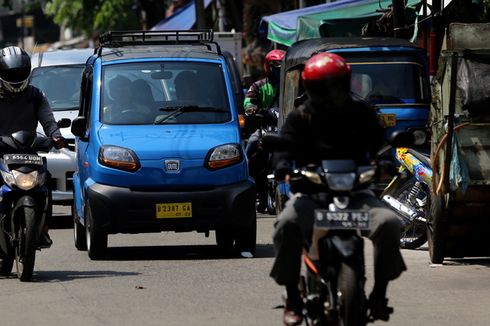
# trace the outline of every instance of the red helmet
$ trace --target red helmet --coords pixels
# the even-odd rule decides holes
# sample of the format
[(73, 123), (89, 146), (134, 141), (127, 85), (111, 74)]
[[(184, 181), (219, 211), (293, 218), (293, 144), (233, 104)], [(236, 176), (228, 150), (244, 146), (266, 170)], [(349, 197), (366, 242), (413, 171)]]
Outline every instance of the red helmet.
[(271, 64), (272, 62), (276, 62), (281, 63), (285, 55), (285, 51), (276, 49), (271, 51), (266, 54), (264, 61), (264, 70), (267, 76), (271, 73)]
[(301, 75), (302, 82), (309, 97), (315, 102), (324, 102), (332, 100), (336, 97), (343, 94), (350, 95), (351, 67), (341, 56), (327, 52), (322, 52), (311, 57), (306, 63)]

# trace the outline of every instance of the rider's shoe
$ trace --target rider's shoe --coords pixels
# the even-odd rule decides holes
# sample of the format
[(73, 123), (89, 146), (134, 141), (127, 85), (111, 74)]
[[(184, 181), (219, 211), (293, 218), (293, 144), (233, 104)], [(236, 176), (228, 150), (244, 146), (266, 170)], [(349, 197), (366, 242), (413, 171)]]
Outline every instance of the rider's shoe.
[(388, 321), (390, 316), (394, 311), (394, 309), (393, 308), (388, 306), (388, 299), (384, 298), (380, 299), (377, 299), (373, 297), (370, 297), (368, 301), (369, 317), (370, 320), (373, 321), (377, 320)]
[(50, 248), (53, 243), (53, 242), (48, 233), (46, 232), (42, 232), (40, 235), (38, 243), (39, 248), (46, 249), (46, 248)]
[(301, 300), (286, 300), (286, 303), (283, 316), (283, 321), (284, 325), (288, 326), (292, 326), (301, 325), (303, 320), (303, 315), (302, 313), (303, 307), (301, 303)]
[(263, 214), (265, 214), (267, 211), (267, 205), (264, 203), (260, 201), (259, 202), (256, 207), (257, 212)]

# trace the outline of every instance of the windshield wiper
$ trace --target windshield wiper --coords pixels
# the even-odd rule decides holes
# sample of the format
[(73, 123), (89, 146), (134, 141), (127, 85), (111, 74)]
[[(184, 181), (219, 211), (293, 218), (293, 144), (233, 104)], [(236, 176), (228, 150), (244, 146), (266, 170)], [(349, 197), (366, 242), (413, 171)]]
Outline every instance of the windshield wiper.
[(172, 113), (155, 120), (154, 124), (161, 124), (172, 118), (180, 115), (187, 112), (220, 112), (227, 113), (228, 111), (227, 109), (219, 107), (204, 106), (190, 105), (184, 106), (173, 106), (163, 107), (158, 110), (166, 112), (168, 111)]

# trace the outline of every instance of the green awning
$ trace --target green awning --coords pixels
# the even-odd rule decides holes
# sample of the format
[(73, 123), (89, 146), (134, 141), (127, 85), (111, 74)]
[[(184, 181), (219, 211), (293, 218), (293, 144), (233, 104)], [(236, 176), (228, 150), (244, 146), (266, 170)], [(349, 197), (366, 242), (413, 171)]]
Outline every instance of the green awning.
[[(327, 30), (330, 36), (345, 36), (350, 34), (360, 35), (362, 25), (372, 18), (381, 16), (383, 13), (376, 10), (385, 9), (392, 5), (392, 0), (343, 0), (300, 9), (269, 16), (263, 18), (262, 25), (267, 24), (267, 38), (272, 41), (289, 46), (299, 40), (321, 37), (320, 26), (327, 26)], [(408, 7), (414, 7), (422, 1), (420, 0), (408, 0)]]

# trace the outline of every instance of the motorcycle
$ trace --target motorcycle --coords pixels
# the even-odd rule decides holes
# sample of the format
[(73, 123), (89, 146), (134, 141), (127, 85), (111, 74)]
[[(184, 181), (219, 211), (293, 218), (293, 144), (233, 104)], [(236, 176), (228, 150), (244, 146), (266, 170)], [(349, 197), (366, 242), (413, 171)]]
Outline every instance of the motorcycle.
[[(8, 136), (0, 136), (0, 151), (3, 155), (0, 159), (0, 170), (3, 183), (0, 190), (0, 275), (5, 276), (10, 275), (15, 261), (17, 277), (22, 281), (29, 281), (32, 277), (35, 262), (36, 250), (41, 249), (38, 243), (49, 207), (49, 191), (47, 185), (48, 173), (46, 159), (36, 153), (41, 152), (48, 152), (53, 146), (52, 139), (26, 131), (20, 131)], [(58, 124), (61, 128), (66, 126), (68, 119), (62, 119)]]
[[(401, 164), (399, 168), (399, 172), (393, 179), (383, 192), (381, 196), (382, 200), (400, 215), (403, 228), (400, 239), (400, 247), (406, 249), (415, 249), (424, 244), (427, 240), (427, 220), (431, 205), (430, 189), (432, 182), (432, 171), (429, 157), (411, 148), (401, 147), (396, 149), (396, 158)], [(417, 144), (422, 143), (418, 140)]]
[(265, 135), (279, 135), (279, 130), (277, 126), (277, 121), (279, 116), (279, 112), (277, 108), (270, 108), (254, 115), (255, 123), (258, 126), (256, 131), (258, 138), (257, 150), (248, 157), (249, 163), (250, 175), (259, 178), (262, 180), (267, 180), (266, 203), (265, 211), (270, 215), (275, 215), (278, 209), (277, 205), (284, 204), (285, 200), (282, 196), (281, 187), (284, 187), (274, 179), (273, 174), (271, 161), (272, 157), (271, 153), (264, 151), (262, 147), (262, 141)]
[[(324, 160), (319, 164), (297, 169), (289, 176), (292, 193), (298, 192), (313, 199), (321, 208), (315, 210), (311, 245), (303, 250), (303, 257), (305, 272), (300, 278), (300, 291), (305, 307), (304, 313), (307, 325), (363, 325), (372, 321), (364, 289), (366, 279), (364, 253), (364, 241), (360, 231), (369, 228), (369, 212), (355, 207), (355, 198), (358, 194), (367, 193), (374, 195), (370, 188), (379, 176), (380, 162), (376, 159), (377, 165), (359, 166), (352, 160)], [(287, 149), (287, 144), (278, 137), (266, 136), (264, 140), (264, 147), (271, 151), (279, 151)], [(412, 144), (412, 135), (403, 131), (394, 134), (390, 143), (394, 146)], [(388, 146), (378, 153), (378, 158), (392, 147)]]

